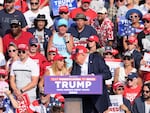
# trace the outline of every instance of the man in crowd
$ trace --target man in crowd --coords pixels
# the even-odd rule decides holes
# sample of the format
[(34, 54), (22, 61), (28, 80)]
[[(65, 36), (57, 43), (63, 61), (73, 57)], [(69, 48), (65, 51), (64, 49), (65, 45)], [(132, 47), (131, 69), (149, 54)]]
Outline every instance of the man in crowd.
[(15, 43), (17, 45), (21, 43), (27, 44), (28, 46), (29, 40), (30, 38), (34, 36), (30, 33), (22, 30), (21, 27), (22, 23), (18, 20), (17, 19), (13, 19), (12, 21), (11, 19), (10, 25), (9, 25), (11, 29), (9, 30), (11, 30), (10, 33), (6, 34), (3, 38), (3, 51), (6, 55), (6, 59), (7, 58), (7, 54), (6, 54), (8, 47), (8, 46), (10, 43), (11, 42)]
[[(28, 26), (28, 28), (34, 27), (34, 20), (37, 16), (39, 14), (44, 14), (48, 22), (48, 25), (45, 27), (50, 28), (53, 24), (53, 22), (50, 16), (50, 11), (48, 14), (47, 11), (42, 11), (44, 10), (40, 9), (40, 0), (30, 0), (31, 9), (25, 12), (24, 15), (26, 19)], [(46, 9), (49, 10), (49, 9), (50, 8)]]
[(145, 83), (143, 86), (141, 91), (142, 95), (143, 96), (139, 96), (141, 97), (135, 99), (133, 107), (133, 113), (149, 113), (150, 111), (150, 83)]
[(26, 21), (23, 14), (19, 11), (14, 8), (14, 4), (15, 0), (5, 0), (4, 3), (4, 9), (0, 10), (0, 36), (2, 37), (7, 33), (9, 32), (10, 27), (10, 23), (12, 19), (17, 19), (22, 23), (21, 25), (21, 29), (22, 27), (24, 31), (27, 25)]
[(113, 32), (113, 26), (114, 26), (110, 19), (107, 17), (107, 10), (104, 6), (103, 8), (100, 8), (97, 12), (97, 18), (95, 19), (94, 20), (92, 24), (92, 25), (96, 30), (98, 34), (100, 41), (100, 45), (104, 47), (106, 46), (108, 42), (110, 43), (113, 39), (114, 41)]
[(88, 51), (86, 47), (80, 45), (75, 47), (72, 52), (72, 57), (74, 60), (74, 61), (71, 73), (73, 75), (79, 75), (83, 76), (87, 75), (91, 75), (91, 74), (96, 76), (98, 75), (102, 75), (103, 79), (102, 85), (103, 87), (103, 93), (102, 95), (98, 95), (86, 96), (82, 97), (83, 109), (83, 113), (102, 113), (107, 110), (110, 105), (110, 102), (109, 97), (105, 83), (105, 80), (107, 80), (111, 78), (112, 77), (108, 67), (105, 63), (104, 59), (98, 54), (100, 53), (94, 53), (88, 54)]
[(88, 42), (85, 40), (88, 40), (86, 39), (93, 35), (97, 35), (97, 34), (96, 30), (92, 27), (88, 25), (86, 25), (86, 23), (87, 19), (85, 15), (81, 13), (78, 13), (74, 19), (76, 21), (76, 25), (69, 28), (68, 30), (69, 34), (70, 32), (71, 34), (74, 38), (74, 41), (75, 45), (81, 44), (79, 45), (84, 45)]
[(78, 13), (82, 13), (87, 16), (88, 22), (89, 25), (93, 20), (93, 19), (97, 17), (97, 16), (96, 12), (89, 7), (90, 5), (91, 0), (81, 0), (81, 7), (76, 8), (74, 9), (70, 12), (70, 16), (71, 18), (75, 18)]
[(17, 61), (12, 64), (10, 75), (10, 85), (14, 93), (18, 100), (20, 100), (23, 98), (21, 97), (23, 93), (25, 93), (29, 96), (30, 102), (31, 102), (36, 99), (36, 87), (38, 83), (39, 77), (39, 68), (37, 64), (36, 64), (34, 60), (32, 60), (29, 56), (29, 50), (27, 45), (25, 44), (19, 44), (18, 47), (18, 53), (20, 60)]

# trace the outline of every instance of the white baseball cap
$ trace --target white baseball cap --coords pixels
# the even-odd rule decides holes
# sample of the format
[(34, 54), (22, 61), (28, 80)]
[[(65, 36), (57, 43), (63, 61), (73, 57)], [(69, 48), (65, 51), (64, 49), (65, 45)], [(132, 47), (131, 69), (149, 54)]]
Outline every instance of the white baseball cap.
[(97, 12), (98, 13), (106, 14), (107, 13), (107, 9), (104, 7), (100, 8), (99, 9)]

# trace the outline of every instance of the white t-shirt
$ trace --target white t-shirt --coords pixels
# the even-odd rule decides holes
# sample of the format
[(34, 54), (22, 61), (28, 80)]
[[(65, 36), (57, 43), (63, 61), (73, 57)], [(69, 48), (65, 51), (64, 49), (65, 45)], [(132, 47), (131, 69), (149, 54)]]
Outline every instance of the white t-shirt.
[(145, 101), (145, 113), (150, 113), (150, 104), (147, 104)]
[[(39, 14), (44, 14), (47, 20), (48, 24), (46, 27), (48, 28), (52, 26), (53, 25), (53, 21), (51, 17), (50, 16), (49, 8), (47, 7), (46, 7), (42, 9), (39, 9), (37, 13), (35, 13), (30, 10), (26, 11), (24, 14), (25, 18), (27, 22), (27, 24), (29, 28), (34, 27), (34, 20), (38, 15)], [(49, 13), (48, 14), (48, 12), (49, 12)]]
[(79, 65), (81, 66), (81, 76), (88, 75), (88, 67), (89, 55), (88, 55), (83, 65)]

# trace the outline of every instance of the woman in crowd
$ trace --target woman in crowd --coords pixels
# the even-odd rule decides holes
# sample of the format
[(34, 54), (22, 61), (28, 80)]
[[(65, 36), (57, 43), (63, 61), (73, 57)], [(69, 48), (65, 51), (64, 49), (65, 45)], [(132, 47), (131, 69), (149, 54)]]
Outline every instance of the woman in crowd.
[(133, 67), (134, 60), (133, 59), (131, 55), (129, 54), (125, 54), (123, 57), (123, 61), (124, 65), (125, 66), (116, 68), (114, 76), (114, 83), (119, 81), (120, 82), (124, 83), (125, 85), (127, 75), (132, 72), (137, 72), (136, 68)]
[(138, 33), (140, 33), (144, 28), (144, 24), (143, 26), (141, 19), (142, 21), (142, 16), (143, 16), (141, 12), (142, 11), (140, 11), (137, 9), (133, 9), (129, 10), (126, 14), (126, 19), (130, 20), (129, 21), (129, 23), (126, 27), (125, 25), (123, 32), (124, 31), (122, 35), (124, 36), (123, 41), (124, 50), (128, 49), (127, 48), (127, 42), (126, 42), (129, 37), (130, 36), (134, 35), (136, 37)]
[(64, 60), (67, 62), (67, 68), (70, 68), (72, 65), (72, 60), (70, 58), (70, 53), (72, 52), (73, 44), (73, 37), (68, 33), (66, 33), (68, 29), (68, 21), (65, 19), (59, 19), (57, 26), (58, 28), (58, 32), (56, 32), (52, 35), (50, 39), (49, 38), (47, 53), (50, 47), (51, 48), (53, 46), (57, 48), (58, 49), (58, 53), (66, 57), (68, 57)]
[(17, 47), (14, 43), (10, 43), (8, 47), (8, 54), (10, 58), (7, 62), (6, 65), (6, 67), (5, 67), (8, 72), (10, 72), (10, 70), (12, 63), (18, 60), (19, 60), (18, 52)]
[[(59, 54), (56, 54), (53, 59), (53, 63), (51, 67), (48, 67), (44, 75), (49, 76), (60, 76), (69, 75), (69, 71), (67, 69), (65, 59), (66, 57), (63, 56)], [(42, 78), (39, 83), (40, 90), (41, 89), (43, 89), (44, 83), (44, 78)]]

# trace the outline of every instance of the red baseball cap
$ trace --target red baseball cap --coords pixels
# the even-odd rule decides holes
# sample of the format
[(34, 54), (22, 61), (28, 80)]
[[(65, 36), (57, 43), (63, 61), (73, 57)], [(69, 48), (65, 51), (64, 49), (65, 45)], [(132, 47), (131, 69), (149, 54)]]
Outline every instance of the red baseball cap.
[(119, 87), (124, 87), (124, 84), (121, 82), (115, 82), (113, 85), (113, 89), (115, 90)]
[(72, 51), (71, 55), (71, 59), (75, 59), (75, 58), (77, 54), (88, 53), (88, 49), (85, 47), (81, 45), (77, 45), (79, 46), (75, 46)]
[(5, 69), (0, 69), (0, 75), (5, 75), (6, 77), (8, 73), (7, 72)]
[(53, 59), (54, 61), (66, 59), (64, 58), (67, 58), (59, 54), (56, 54)]
[(88, 41), (94, 41), (98, 43), (99, 43), (99, 38), (95, 35), (90, 36), (87, 40)]
[(137, 43), (138, 41), (136, 37), (132, 36), (130, 36), (127, 41), (131, 44)]
[(28, 45), (26, 44), (19, 44), (18, 47), (19, 50), (28, 50)]
[(114, 56), (118, 54), (120, 52), (116, 49), (114, 49), (113, 48), (112, 53)]
[(145, 20), (146, 20), (150, 21), (150, 13), (148, 13), (144, 15), (142, 19)]
[(57, 48), (53, 47), (51, 47), (48, 52), (54, 52), (58, 53), (58, 52)]
[(59, 8), (59, 12), (69, 12), (69, 10), (68, 6), (60, 6)]
[(92, 1), (90, 0), (83, 0), (80, 2), (85, 3), (90, 3)]

